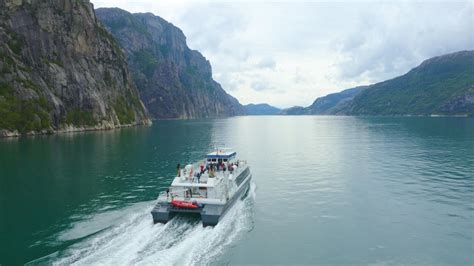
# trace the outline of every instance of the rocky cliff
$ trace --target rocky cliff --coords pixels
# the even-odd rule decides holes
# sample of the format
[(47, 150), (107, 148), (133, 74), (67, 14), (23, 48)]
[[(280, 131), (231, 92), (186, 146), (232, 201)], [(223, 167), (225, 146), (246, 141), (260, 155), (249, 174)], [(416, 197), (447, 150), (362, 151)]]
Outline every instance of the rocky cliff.
[(146, 124), (150, 123), (128, 70), (125, 56), (111, 35), (98, 23), (92, 4), (87, 0), (0, 0), (0, 135), (31, 134), (75, 130), (109, 129), (126, 125)]
[(100, 8), (95, 11), (101, 21), (124, 48), (136, 84), (140, 92), (141, 98), (153, 118), (190, 118), (231, 116), (245, 114), (245, 110), (236, 99), (226, 93), (217, 82), (213, 80), (211, 66), (209, 62), (199, 52), (189, 49), (186, 43), (186, 38), (181, 30), (161, 18), (150, 13), (142, 14), (133, 14), (117, 8)]

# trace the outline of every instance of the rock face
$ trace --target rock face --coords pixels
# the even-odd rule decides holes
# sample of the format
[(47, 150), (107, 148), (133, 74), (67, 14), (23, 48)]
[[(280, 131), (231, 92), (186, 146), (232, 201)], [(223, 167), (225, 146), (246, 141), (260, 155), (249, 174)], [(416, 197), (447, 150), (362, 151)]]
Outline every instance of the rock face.
[(474, 116), (474, 51), (462, 51), (454, 53), (436, 57), (427, 60), (404, 75), (396, 78), (372, 85), (355, 96), (353, 100), (344, 108), (338, 112), (339, 114), (358, 115), (461, 115)]
[(174, 26), (163, 19), (150, 13), (142, 14), (133, 14), (117, 8), (100, 8), (95, 11), (101, 21), (118, 41), (125, 50), (131, 70), (142, 100), (153, 118), (185, 118), (219, 117), (245, 114), (245, 110), (236, 99), (226, 93), (217, 82), (212, 79), (211, 65), (199, 52), (191, 50), (187, 47), (186, 38), (180, 29)]
[(245, 110), (247, 115), (278, 115), (281, 111), (281, 109), (275, 107), (264, 103), (260, 104), (249, 104), (244, 106)]
[(124, 54), (113, 38), (97, 21), (92, 4), (87, 0), (46, 0), (42, 1), (22, 0), (0, 0), (0, 135), (7, 136), (11, 135), (80, 130), (107, 129), (128, 125), (146, 124), (150, 123), (128, 70)]

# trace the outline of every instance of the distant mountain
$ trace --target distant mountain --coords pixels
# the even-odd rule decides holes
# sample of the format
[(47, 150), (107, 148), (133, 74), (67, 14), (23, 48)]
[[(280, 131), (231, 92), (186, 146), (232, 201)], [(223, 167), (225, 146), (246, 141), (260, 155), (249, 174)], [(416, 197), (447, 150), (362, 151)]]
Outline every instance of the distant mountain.
[(301, 106), (295, 106), (285, 109), (281, 110), (280, 114), (283, 115), (303, 115), (308, 114), (308, 109)]
[(355, 115), (465, 115), (474, 116), (474, 51), (463, 51), (436, 57), (427, 60), (404, 75), (396, 78), (372, 85), (355, 96), (338, 114)]
[(403, 115), (418, 115), (422, 116), (435, 115), (461, 115), (474, 116), (474, 51), (463, 51), (436, 57), (427, 60), (404, 75), (382, 82), (367, 86), (358, 87), (331, 94), (316, 99), (310, 107), (294, 107), (282, 110), (281, 114), (292, 115), (319, 115), (323, 114), (338, 115), (386, 115), (390, 116)]
[(198, 52), (188, 48), (185, 36), (181, 30), (163, 19), (150, 13), (139, 13), (133, 14), (117, 8), (100, 8), (96, 10), (98, 17), (125, 50), (133, 77), (140, 93), (141, 98), (153, 118), (186, 118), (219, 117), (245, 114), (244, 108), (238, 101), (223, 90), (220, 84), (213, 80), (211, 66), (208, 60)]
[(278, 115), (281, 111), (281, 109), (274, 107), (265, 103), (261, 103), (263, 104), (252, 104), (244, 105), (245, 110), (247, 115)]
[(340, 112), (355, 96), (363, 90), (367, 88), (367, 86), (361, 86), (342, 91), (338, 93), (333, 93), (326, 96), (317, 98), (310, 107), (305, 108), (308, 114), (318, 115), (327, 114), (332, 114)]
[(61, 131), (108, 129), (129, 125), (146, 124), (150, 123), (129, 72), (125, 56), (113, 37), (97, 21), (93, 6), (88, 0), (34, 1), (0, 0), (0, 136), (16, 136), (23, 134), (51, 133)]

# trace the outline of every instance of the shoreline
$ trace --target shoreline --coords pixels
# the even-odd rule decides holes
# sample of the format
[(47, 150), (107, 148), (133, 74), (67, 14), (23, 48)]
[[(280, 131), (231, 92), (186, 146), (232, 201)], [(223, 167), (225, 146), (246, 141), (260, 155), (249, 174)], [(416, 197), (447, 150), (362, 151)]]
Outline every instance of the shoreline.
[(389, 118), (390, 117), (394, 118), (397, 117), (397, 118), (404, 117), (415, 117), (436, 118), (474, 118), (474, 115), (463, 114), (461, 115), (441, 115), (437, 114), (423, 115), (356, 115), (334, 114), (279, 114), (271, 115), (265, 114), (267, 115), (241, 115), (244, 116), (296, 116), (294, 117), (303, 116), (315, 116), (336, 117), (385, 117)]
[(115, 125), (111, 123), (105, 123), (90, 127), (78, 127), (71, 125), (66, 125), (66, 126), (56, 130), (52, 129), (52, 128), (39, 131), (32, 131), (25, 133), (21, 133), (17, 130), (8, 130), (0, 129), (0, 139), (11, 139), (25, 137), (31, 137), (49, 135), (56, 135), (68, 133), (88, 132), (95, 131), (104, 131), (115, 130), (125, 128), (137, 127), (142, 126), (152, 126), (152, 119), (147, 119), (134, 124)]

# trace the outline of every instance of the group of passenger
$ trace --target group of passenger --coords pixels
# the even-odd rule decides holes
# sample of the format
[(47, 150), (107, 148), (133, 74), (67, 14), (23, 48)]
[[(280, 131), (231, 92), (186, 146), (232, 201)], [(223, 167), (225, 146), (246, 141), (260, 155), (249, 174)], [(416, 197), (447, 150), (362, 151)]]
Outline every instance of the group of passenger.
[[(215, 172), (221, 171), (225, 173), (227, 171), (232, 174), (232, 173), (234, 170), (238, 165), (238, 160), (236, 163), (232, 162), (233, 163), (227, 162), (222, 161), (220, 162), (207, 162), (205, 168), (208, 172), (213, 174), (214, 176), (215, 174)], [(202, 169), (204, 168), (204, 165), (201, 165)], [(206, 171), (204, 170), (205, 171), (201, 173), (203, 173)]]
[[(227, 170), (231, 175), (235, 169), (239, 165), (239, 161), (234, 162), (230, 163), (231, 162), (218, 161), (220, 162), (206, 162), (205, 166), (204, 163), (200, 164), (200, 172), (195, 174), (195, 175), (198, 179), (198, 183), (199, 181), (201, 176), (207, 171), (208, 171), (208, 176), (212, 178), (216, 176), (216, 172), (223, 171), (225, 174)], [(181, 175), (181, 165), (179, 162), (177, 165), (177, 176), (180, 177)]]

